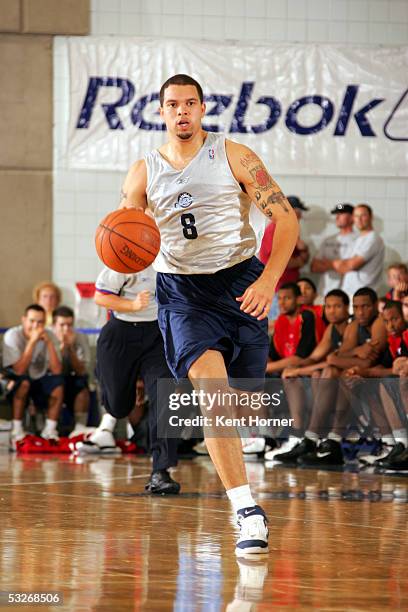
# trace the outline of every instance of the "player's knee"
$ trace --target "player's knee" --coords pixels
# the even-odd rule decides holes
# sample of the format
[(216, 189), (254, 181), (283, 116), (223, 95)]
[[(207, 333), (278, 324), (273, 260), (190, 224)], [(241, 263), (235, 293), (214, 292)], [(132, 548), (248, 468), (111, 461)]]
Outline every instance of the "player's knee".
[(16, 390), (16, 394), (18, 398), (23, 398), (27, 396), (29, 392), (30, 388), (30, 381), (26, 379), (25, 379), (20, 382), (17, 392)]
[(57, 386), (52, 390), (50, 396), (56, 399), (62, 399), (64, 394), (64, 388), (62, 384)]

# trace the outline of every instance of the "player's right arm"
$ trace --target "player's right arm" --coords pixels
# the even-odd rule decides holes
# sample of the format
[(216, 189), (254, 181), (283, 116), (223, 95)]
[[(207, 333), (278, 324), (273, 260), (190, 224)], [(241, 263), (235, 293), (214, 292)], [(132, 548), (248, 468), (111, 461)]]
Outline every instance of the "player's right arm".
[(144, 160), (137, 160), (131, 167), (126, 177), (121, 191), (119, 208), (139, 208), (145, 210), (147, 206), (147, 198), (146, 194), (147, 184), (147, 168)]
[(134, 300), (132, 300), (113, 294), (108, 294), (100, 292), (96, 289), (94, 299), (96, 304), (105, 308), (119, 312), (126, 313), (130, 313), (140, 311), (144, 309), (148, 306), (150, 299), (150, 292), (146, 290), (139, 292)]

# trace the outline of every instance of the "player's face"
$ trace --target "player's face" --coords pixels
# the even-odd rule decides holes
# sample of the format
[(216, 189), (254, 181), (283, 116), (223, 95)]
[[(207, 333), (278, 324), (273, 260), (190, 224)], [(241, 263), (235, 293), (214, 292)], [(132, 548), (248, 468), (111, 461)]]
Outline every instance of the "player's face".
[(53, 330), (55, 334), (59, 340), (63, 340), (64, 336), (68, 333), (73, 332), (74, 322), (72, 317), (64, 317), (58, 316), (55, 321), (53, 325)]
[(370, 229), (372, 220), (369, 213), (365, 207), (356, 207), (353, 213), (353, 219), (355, 224), (358, 229), (362, 231)]
[(280, 313), (283, 314), (291, 315), (295, 313), (298, 306), (298, 298), (291, 289), (280, 289), (278, 292), (278, 304)]
[(26, 337), (29, 337), (32, 331), (39, 329), (44, 329), (45, 325), (45, 317), (44, 313), (37, 311), (33, 310), (29, 310), (26, 315), (22, 316), (22, 322), (23, 332)]
[(338, 229), (342, 229), (353, 225), (353, 215), (350, 213), (337, 213), (336, 216), (336, 225)]
[(408, 324), (408, 295), (404, 297), (401, 302), (402, 304), (402, 308), (405, 322)]
[(166, 124), (167, 130), (170, 137), (175, 137), (177, 140), (186, 141), (190, 140), (201, 128), (201, 120), (205, 113), (205, 105), (200, 102), (199, 96), (196, 87), (192, 85), (171, 85), (165, 89), (164, 94), (163, 106), (160, 109), (160, 113)]
[(331, 324), (337, 324), (347, 320), (349, 316), (348, 306), (344, 304), (343, 300), (337, 296), (330, 296), (326, 298), (324, 311), (327, 319)]
[(383, 319), (388, 334), (395, 336), (402, 334), (406, 327), (405, 321), (399, 312), (397, 308), (392, 308), (383, 310)]
[(353, 309), (355, 317), (359, 325), (363, 326), (367, 326), (371, 321), (378, 313), (378, 306), (377, 302), (372, 303), (369, 296), (358, 296), (353, 298)]
[(55, 291), (52, 287), (44, 287), (39, 294), (38, 300), (38, 304), (42, 306), (47, 312), (54, 310), (58, 305), (58, 297)]
[(296, 284), (299, 286), (301, 293), (300, 303), (308, 306), (313, 305), (314, 301), (316, 297), (316, 293), (312, 286), (308, 283), (304, 281), (300, 281)]

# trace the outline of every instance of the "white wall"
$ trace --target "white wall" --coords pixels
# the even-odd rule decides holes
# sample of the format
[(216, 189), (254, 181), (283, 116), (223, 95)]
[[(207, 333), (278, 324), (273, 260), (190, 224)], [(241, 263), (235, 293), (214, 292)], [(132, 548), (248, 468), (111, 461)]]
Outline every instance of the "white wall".
[[(408, 0), (91, 0), (91, 35), (155, 36), (159, 37), (259, 41), (313, 42), (387, 45), (408, 44)], [(117, 206), (123, 175), (119, 173), (72, 171), (66, 170), (64, 159), (64, 127), (67, 120), (62, 102), (67, 95), (67, 64), (62, 38), (56, 38), (55, 43), (54, 80), (55, 86), (54, 231), (53, 279), (63, 288), (65, 300), (72, 303), (75, 281), (93, 281), (101, 268), (93, 247), (93, 236), (98, 220)], [(352, 177), (311, 177), (274, 175), (286, 193), (300, 195), (312, 209), (303, 220), (303, 235), (314, 251), (324, 236), (334, 231), (333, 220), (327, 212), (336, 203), (342, 201), (365, 201), (371, 204), (376, 214), (376, 226), (387, 244), (387, 260), (408, 260), (408, 183), (405, 179)]]

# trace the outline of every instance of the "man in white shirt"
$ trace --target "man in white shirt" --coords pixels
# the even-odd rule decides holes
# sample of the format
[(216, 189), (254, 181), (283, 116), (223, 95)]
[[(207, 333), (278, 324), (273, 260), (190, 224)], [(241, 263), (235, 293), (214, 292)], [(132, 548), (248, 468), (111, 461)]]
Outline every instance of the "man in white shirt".
[(63, 400), (63, 386), (61, 357), (59, 353), (57, 340), (51, 331), (45, 329), (46, 314), (44, 308), (36, 304), (31, 304), (25, 309), (21, 325), (8, 329), (3, 338), (3, 366), (15, 383), (9, 394), (13, 409), (13, 425), (11, 435), (11, 446), (13, 450), (17, 450), (17, 443), (23, 440), (26, 434), (23, 428), (23, 416), (27, 401), (30, 396), (33, 400), (35, 405), (47, 409), (46, 423), (41, 435), (45, 439), (58, 439), (57, 423)]
[(346, 259), (349, 255), (358, 236), (358, 232), (354, 231), (353, 224), (353, 215), (354, 207), (348, 203), (339, 203), (331, 210), (331, 214), (336, 215), (335, 222), (339, 232), (326, 238), (322, 243), (316, 255), (311, 262), (311, 271), (320, 274), (318, 290), (319, 295), (326, 296), (329, 291), (340, 288), (342, 283), (342, 276), (332, 266), (332, 261), (338, 259)]
[(359, 231), (359, 235), (346, 259), (334, 259), (332, 262), (333, 269), (343, 276), (343, 279), (341, 288), (349, 295), (353, 295), (356, 291), (362, 287), (370, 287), (376, 291), (381, 281), (384, 265), (384, 244), (381, 238), (373, 228), (373, 215), (371, 207), (366, 204), (360, 204), (355, 207), (353, 214), (354, 224)]

